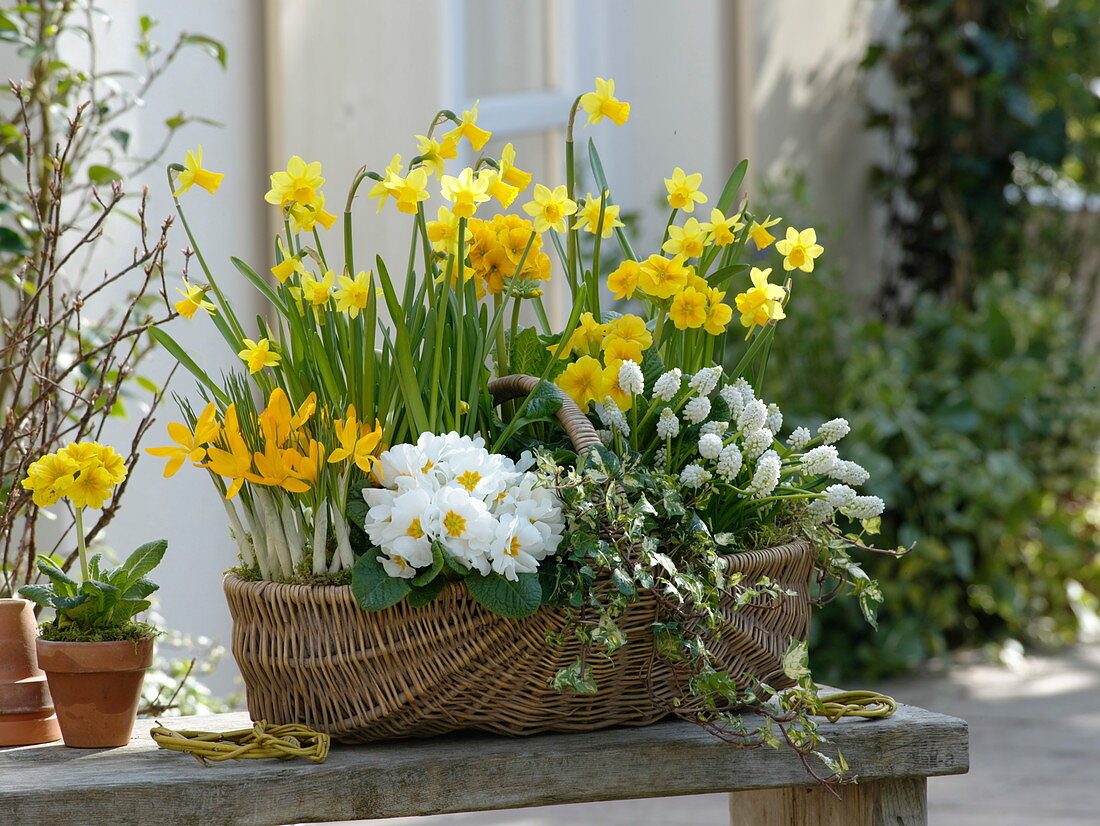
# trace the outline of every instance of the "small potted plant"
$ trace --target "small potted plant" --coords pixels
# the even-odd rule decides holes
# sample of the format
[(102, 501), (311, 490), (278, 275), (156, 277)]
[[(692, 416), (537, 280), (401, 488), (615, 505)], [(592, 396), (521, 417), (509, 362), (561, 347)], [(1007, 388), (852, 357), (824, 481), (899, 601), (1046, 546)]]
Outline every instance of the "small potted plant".
[(140, 546), (117, 569), (103, 567), (101, 553), (88, 558), (82, 512), (88, 507), (99, 508), (128, 473), (124, 461), (111, 447), (92, 442), (79, 442), (42, 457), (31, 465), (22, 486), (33, 491), (38, 505), (46, 507), (65, 497), (74, 507), (81, 580), (72, 578), (49, 556), (39, 556), (36, 564), (48, 583), (23, 586), (20, 595), (56, 612), (54, 618), (42, 624), (37, 642), (37, 661), (46, 674), (66, 746), (81, 748), (121, 747), (129, 741), (146, 669), (151, 665), (156, 628), (134, 618), (150, 606), (147, 597), (159, 587), (145, 577), (161, 560), (168, 544), (163, 539)]

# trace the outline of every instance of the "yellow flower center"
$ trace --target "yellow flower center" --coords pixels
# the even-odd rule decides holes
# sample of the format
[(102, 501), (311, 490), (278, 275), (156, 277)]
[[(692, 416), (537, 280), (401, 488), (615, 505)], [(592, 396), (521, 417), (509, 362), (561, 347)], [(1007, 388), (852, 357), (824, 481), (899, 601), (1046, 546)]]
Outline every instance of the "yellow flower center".
[(544, 209), (544, 218), (551, 224), (559, 222), (563, 216), (562, 215), (561, 207), (557, 204), (553, 203), (547, 203)]
[(448, 511), (443, 520), (444, 527), (448, 536), (455, 538), (459, 538), (466, 532), (466, 518), (453, 511)]
[(505, 554), (512, 557), (518, 556), (520, 549), (520, 543), (517, 537), (513, 537), (508, 547), (504, 551)]
[(414, 518), (410, 523), (406, 531), (406, 535), (417, 539), (421, 538), (425, 535), (419, 518)]
[(423, 467), (421, 469), (421, 473), (426, 473), (433, 468), (435, 463), (431, 460), (427, 460)]
[(800, 267), (806, 262), (806, 253), (804, 248), (800, 245), (792, 247), (787, 257), (791, 265), (795, 267)]
[(468, 471), (456, 477), (456, 481), (469, 492), (473, 492), (482, 477), (477, 471)]

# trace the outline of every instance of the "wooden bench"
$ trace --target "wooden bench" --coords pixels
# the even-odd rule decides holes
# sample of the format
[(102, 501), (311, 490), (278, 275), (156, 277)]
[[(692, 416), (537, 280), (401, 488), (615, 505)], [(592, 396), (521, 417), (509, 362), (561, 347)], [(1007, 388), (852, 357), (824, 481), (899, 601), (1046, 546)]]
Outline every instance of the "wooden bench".
[[(842, 787), (843, 802), (813, 784), (792, 752), (734, 749), (687, 722), (667, 721), (644, 728), (518, 738), (467, 735), (334, 748), (324, 765), (303, 761), (245, 761), (203, 766), (189, 755), (158, 750), (148, 733), (151, 721), (139, 721), (129, 746), (112, 750), (75, 750), (58, 744), (0, 749), (0, 825), (107, 824), (114, 826), (257, 825), (383, 818), (729, 791), (731, 824), (748, 826), (926, 824), (926, 777), (968, 771), (968, 732), (964, 721), (902, 704), (892, 718), (874, 721), (846, 720), (823, 728), (861, 778), (859, 785)], [(245, 713), (165, 720), (172, 729), (233, 730), (252, 725)]]

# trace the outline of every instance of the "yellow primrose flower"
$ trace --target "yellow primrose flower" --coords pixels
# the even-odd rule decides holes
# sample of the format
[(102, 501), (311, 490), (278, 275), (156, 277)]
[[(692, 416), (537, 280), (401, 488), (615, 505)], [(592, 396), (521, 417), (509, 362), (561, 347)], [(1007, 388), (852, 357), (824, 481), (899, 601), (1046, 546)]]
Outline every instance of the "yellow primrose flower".
[(371, 291), (370, 274), (361, 270), (354, 279), (345, 275), (338, 276), (339, 289), (333, 293), (336, 300), (336, 310), (347, 314), (353, 319), (357, 317), (361, 310), (365, 309), (368, 303)]
[(573, 399), (582, 411), (586, 411), (593, 401), (602, 402), (607, 393), (605, 370), (598, 360), (586, 354), (569, 365), (555, 380), (556, 385)]
[(269, 269), (274, 276), (282, 285), (292, 273), (306, 274), (306, 270), (299, 256), (290, 255), (283, 242), (282, 237), (277, 237), (277, 246), (280, 254), (283, 260), (275, 266)]
[(32, 500), (36, 506), (45, 507), (53, 505), (62, 497), (66, 495), (80, 469), (80, 465), (74, 459), (60, 454), (46, 454), (31, 464), (28, 468), (26, 477), (21, 482), (22, 488), (32, 491)]
[(786, 293), (784, 287), (767, 282), (772, 269), (763, 270), (753, 267), (750, 273), (753, 287), (735, 297), (735, 303), (741, 315), (741, 325), (750, 328), (755, 325), (762, 326), (770, 320), (780, 320), (786, 317), (781, 302)]
[(808, 228), (800, 232), (792, 227), (787, 227), (785, 239), (776, 243), (776, 251), (784, 256), (783, 266), (785, 271), (791, 271), (797, 269), (811, 273), (814, 269), (814, 260), (824, 252), (824, 248), (817, 243), (816, 232), (814, 228)]
[(218, 437), (220, 429), (215, 419), (216, 409), (214, 403), (209, 403), (197, 420), (194, 431), (181, 423), (172, 422), (167, 425), (167, 431), (175, 445), (146, 448), (147, 453), (156, 457), (169, 459), (163, 471), (163, 476), (168, 479), (177, 472), (185, 461), (190, 460), (196, 467), (205, 460), (207, 451), (204, 446)]
[(533, 200), (523, 206), (524, 211), (533, 218), (535, 228), (537, 232), (544, 232), (551, 228), (560, 233), (565, 233), (567, 229), (566, 218), (577, 212), (577, 204), (572, 200), (568, 198), (566, 186), (560, 185), (553, 190), (541, 184), (536, 184), (533, 194)]
[(330, 299), (335, 280), (335, 276), (332, 270), (327, 270), (319, 281), (313, 274), (308, 273), (302, 277), (300, 291), (301, 299), (315, 307), (325, 306)]
[(445, 171), (445, 161), (457, 158), (457, 139), (446, 137), (438, 141), (423, 135), (415, 135), (418, 145), (418, 154), (421, 159), (419, 163), (423, 165), (428, 173), (439, 179)]
[(467, 138), (475, 151), (480, 151), (491, 137), (491, 133), (477, 126), (478, 112), (478, 101), (475, 101), (474, 106), (469, 110), (463, 112), (460, 122), (455, 128), (445, 134), (445, 138), (452, 139), (456, 142), (463, 137)]
[(639, 275), (639, 288), (648, 295), (661, 299), (668, 299), (685, 287), (689, 273), (688, 268), (684, 266), (684, 259), (682, 255), (678, 255), (671, 259), (654, 254), (641, 263)]
[(289, 216), (291, 228), (295, 232), (312, 232), (318, 222), (328, 231), (336, 221), (336, 216), (324, 209), (325, 197), (322, 192), (317, 192), (309, 203), (305, 204), (296, 203), (289, 207)]
[(292, 203), (302, 206), (311, 205), (325, 181), (321, 175), (322, 163), (316, 162), (306, 163), (300, 156), (293, 156), (289, 160), (285, 171), (278, 171), (270, 175), (271, 188), (265, 195), (265, 201), (283, 208)]
[(634, 405), (634, 395), (626, 392), (620, 386), (618, 380), (619, 373), (623, 360), (608, 358), (603, 372), (604, 398), (610, 396), (618, 408), (623, 411), (629, 411)]
[(197, 185), (205, 189), (213, 195), (220, 186), (225, 174), (212, 172), (203, 168), (203, 149), (200, 144), (196, 150), (187, 151), (183, 165), (185, 169), (177, 175), (178, 188), (172, 194), (176, 197), (190, 189), (192, 185)]
[(618, 268), (608, 275), (607, 282), (608, 289), (612, 291), (616, 300), (632, 297), (639, 284), (640, 265), (635, 261), (627, 259), (623, 261)]
[[(585, 205), (578, 211), (576, 220), (573, 225), (574, 229), (583, 229), (589, 233), (596, 234), (599, 221), (601, 198), (594, 198), (590, 193), (586, 193)], [(619, 218), (620, 206), (605, 202), (602, 229), (602, 238), (609, 238), (613, 234), (614, 228), (626, 226)]]
[(255, 373), (266, 367), (272, 367), (278, 365), (281, 359), (280, 355), (272, 350), (271, 342), (266, 337), (257, 342), (247, 338), (242, 341), (245, 349), (238, 352), (239, 357), (246, 362), (250, 373)]
[(376, 182), (368, 193), (370, 199), (378, 198), (377, 212), (381, 212), (387, 198), (393, 194), (393, 188), (401, 178), (401, 172), (403, 167), (401, 154), (393, 155), (390, 163), (386, 168), (383, 180)]
[(749, 236), (753, 241), (758, 250), (762, 250), (777, 240), (767, 229), (781, 222), (782, 218), (777, 218), (773, 219), (770, 215), (762, 222), (753, 221), (749, 229)]
[(648, 349), (652, 344), (653, 338), (643, 319), (636, 315), (626, 314), (606, 324), (607, 332), (607, 338), (618, 338), (635, 344), (643, 351)]
[(102, 466), (97, 463), (82, 469), (74, 480), (68, 487), (64, 495), (78, 508), (89, 507), (98, 509), (102, 507), (105, 500), (111, 496), (115, 484), (110, 473)]
[(128, 471), (123, 458), (110, 446), (92, 443), (96, 445), (98, 451), (97, 460), (101, 466), (105, 469), (111, 478), (114, 484), (119, 484), (127, 477)]
[[(590, 355), (596, 353), (602, 345), (603, 340), (607, 333), (607, 325), (596, 321), (591, 312), (584, 312), (579, 319), (579, 323), (562, 354), (563, 359), (570, 353)], [(548, 348), (552, 351), (556, 349), (555, 344)]]
[(706, 195), (698, 191), (701, 185), (702, 177), (701, 173), (686, 175), (681, 168), (675, 167), (671, 178), (664, 180), (668, 192), (667, 199), (669, 205), (675, 209), (679, 209), (689, 213), (693, 212), (696, 203), (704, 203), (708, 200)]
[(499, 171), (489, 169), (482, 172), (486, 175), (487, 183), (487, 193), (498, 200), (502, 206), (506, 208), (510, 206), (519, 193), (519, 188), (509, 184), (504, 181)]
[(507, 143), (502, 150), (499, 163), (501, 179), (506, 183), (516, 187), (519, 191), (523, 191), (530, 185), (532, 178), (531, 173), (522, 170), (515, 166), (515, 157), (516, 153), (512, 143)]
[(701, 327), (706, 320), (708, 303), (706, 294), (689, 286), (677, 294), (673, 299), (669, 312), (669, 319), (673, 321), (676, 328), (681, 330)]
[(207, 288), (190, 284), (184, 276), (184, 288), (177, 288), (177, 292), (184, 297), (174, 305), (177, 312), (187, 319), (191, 319), (200, 307), (212, 315), (215, 311), (215, 305), (205, 299)]
[(709, 222), (701, 223), (700, 227), (706, 232), (710, 241), (720, 248), (736, 241), (736, 236), (746, 225), (740, 220), (741, 212), (726, 218), (720, 209), (714, 208), (711, 213)]
[(707, 291), (708, 302), (706, 318), (703, 327), (706, 332), (712, 335), (721, 335), (725, 330), (732, 317), (733, 309), (730, 305), (723, 303), (726, 292), (710, 287)]
[(603, 343), (603, 355), (605, 362), (609, 363), (630, 360), (640, 363), (642, 358), (643, 349), (637, 342), (613, 336), (606, 336)]
[(623, 125), (628, 119), (630, 112), (630, 104), (619, 100), (614, 97), (615, 89), (615, 83), (613, 79), (605, 79), (596, 77), (596, 90), (582, 95), (580, 101), (580, 106), (588, 115), (588, 120), (586, 125), (598, 123), (606, 116), (617, 125)]
[(706, 229), (693, 217), (688, 219), (682, 227), (673, 225), (668, 228), (669, 237), (662, 246), (662, 250), (671, 255), (682, 255), (686, 258), (696, 258), (702, 254), (705, 245)]
[(486, 194), (490, 178), (484, 174), (474, 175), (473, 169), (466, 167), (457, 177), (444, 175), (441, 180), (442, 192), (443, 197), (454, 203), (453, 214), (458, 218), (469, 218), (473, 216), (478, 205), (488, 200), (490, 196)]

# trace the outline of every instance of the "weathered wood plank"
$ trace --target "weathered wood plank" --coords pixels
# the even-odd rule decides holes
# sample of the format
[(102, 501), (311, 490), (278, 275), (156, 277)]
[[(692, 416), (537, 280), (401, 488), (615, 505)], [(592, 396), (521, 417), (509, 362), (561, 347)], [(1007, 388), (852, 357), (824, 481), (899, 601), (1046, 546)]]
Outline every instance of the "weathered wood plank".
[(910, 778), (873, 781), (842, 787), (840, 801), (822, 787), (803, 787), (735, 792), (730, 794), (730, 826), (864, 826), (925, 826), (927, 822), (927, 782), (925, 778)]
[[(473, 735), (333, 748), (327, 763), (250, 761), (205, 767), (186, 755), (158, 750), (141, 721), (129, 746), (107, 751), (72, 750), (56, 744), (0, 750), (0, 823), (38, 824), (107, 822), (120, 826), (174, 823), (270, 825), (287, 823), (380, 818), (568, 803), (810, 785), (810, 780), (789, 750), (736, 750), (690, 724), (672, 720), (644, 728), (511, 739)], [(863, 780), (964, 773), (968, 767), (968, 737), (965, 721), (902, 705), (892, 719), (873, 721), (848, 720), (822, 728)], [(232, 730), (250, 725), (246, 714), (171, 720), (172, 727), (205, 730)]]

